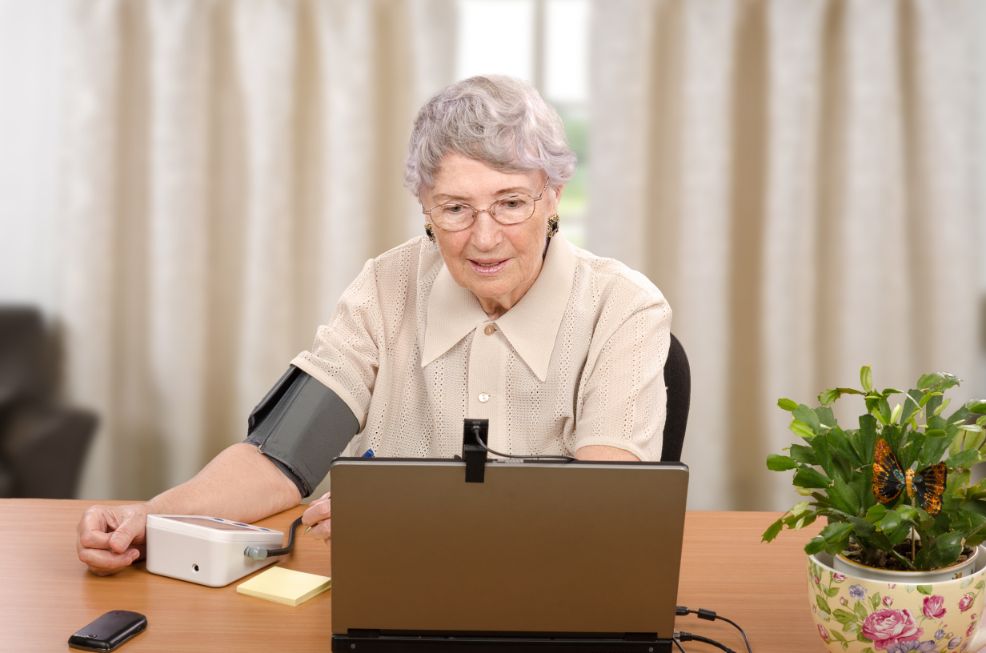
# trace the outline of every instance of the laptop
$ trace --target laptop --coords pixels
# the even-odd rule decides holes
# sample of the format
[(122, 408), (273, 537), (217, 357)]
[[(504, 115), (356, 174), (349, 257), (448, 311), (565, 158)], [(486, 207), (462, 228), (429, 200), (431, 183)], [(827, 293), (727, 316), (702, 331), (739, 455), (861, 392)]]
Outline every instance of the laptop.
[(571, 652), (634, 651), (653, 653), (671, 652), (689, 470), (682, 463), (490, 461), (481, 482), (465, 482), (465, 463), (459, 460), (340, 458), (331, 467), (333, 523), (331, 546), (333, 651), (539, 651), (547, 649)]

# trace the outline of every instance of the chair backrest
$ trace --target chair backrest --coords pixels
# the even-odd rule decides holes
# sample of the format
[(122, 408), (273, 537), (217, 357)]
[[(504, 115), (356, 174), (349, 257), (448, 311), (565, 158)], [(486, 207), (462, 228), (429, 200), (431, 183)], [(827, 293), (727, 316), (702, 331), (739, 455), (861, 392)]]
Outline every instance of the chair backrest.
[(686, 354), (679, 340), (671, 333), (669, 351), (664, 370), (664, 377), (667, 390), (667, 405), (666, 420), (664, 428), (661, 461), (680, 462), (690, 403), (690, 368)]

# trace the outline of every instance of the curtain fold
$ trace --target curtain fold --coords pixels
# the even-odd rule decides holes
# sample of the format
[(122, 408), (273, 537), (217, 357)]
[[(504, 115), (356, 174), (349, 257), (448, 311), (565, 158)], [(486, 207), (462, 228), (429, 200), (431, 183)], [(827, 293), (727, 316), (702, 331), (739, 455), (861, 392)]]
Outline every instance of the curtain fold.
[[(593, 37), (591, 161), (588, 242), (597, 253), (614, 256), (647, 273), (667, 295), (674, 310), (673, 331), (681, 338), (692, 363), (693, 401), (683, 458), (693, 471), (691, 508), (782, 509), (794, 498), (789, 477), (766, 471), (765, 456), (793, 442), (784, 414), (774, 402), (785, 395), (810, 404), (822, 388), (857, 383), (859, 366), (871, 363), (878, 384), (904, 387), (924, 371), (948, 370), (967, 380), (956, 399), (981, 393), (977, 262), (984, 248), (977, 231), (975, 91), (975, 4), (969, 0), (834, 0), (723, 2), (715, 0), (616, 0), (597, 12)], [(859, 411), (839, 414), (846, 421)]]
[[(338, 297), (366, 259), (418, 232), (415, 204), (401, 186), (401, 164), (414, 113), (422, 101), (452, 80), (454, 0), (327, 0), (205, 0), (79, 0), (68, 3), (60, 232), (65, 233), (57, 317), (65, 333), (66, 394), (101, 413), (102, 423), (83, 479), (83, 497), (144, 498), (190, 477), (219, 449), (244, 437), (246, 416), (298, 351), (309, 346), (317, 325), (327, 319)], [(413, 23), (418, 35), (410, 37), (405, 25)]]

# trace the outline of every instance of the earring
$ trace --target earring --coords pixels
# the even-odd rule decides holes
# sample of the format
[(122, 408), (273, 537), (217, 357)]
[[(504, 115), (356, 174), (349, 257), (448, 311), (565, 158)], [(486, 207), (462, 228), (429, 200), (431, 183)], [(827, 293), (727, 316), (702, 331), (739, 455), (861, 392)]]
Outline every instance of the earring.
[(557, 234), (559, 229), (559, 218), (558, 214), (554, 214), (548, 218), (548, 231), (547, 235), (549, 239), (550, 238)]
[(424, 228), (426, 234), (428, 238), (431, 242), (435, 242), (435, 237), (433, 229), (431, 223), (425, 223)]

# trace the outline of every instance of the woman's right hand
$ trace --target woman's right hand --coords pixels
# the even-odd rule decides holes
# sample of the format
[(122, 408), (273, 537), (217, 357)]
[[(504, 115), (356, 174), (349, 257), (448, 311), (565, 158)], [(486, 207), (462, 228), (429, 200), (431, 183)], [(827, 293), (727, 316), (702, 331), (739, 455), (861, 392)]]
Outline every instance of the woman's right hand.
[(327, 492), (319, 498), (311, 502), (302, 515), (302, 523), (306, 525), (306, 532), (327, 543), (331, 536), (331, 492)]
[(80, 560), (87, 565), (90, 571), (97, 575), (108, 575), (118, 572), (144, 556), (145, 547), (146, 518), (149, 511), (147, 504), (141, 503), (116, 506), (94, 505), (86, 510), (77, 526), (77, 553)]

